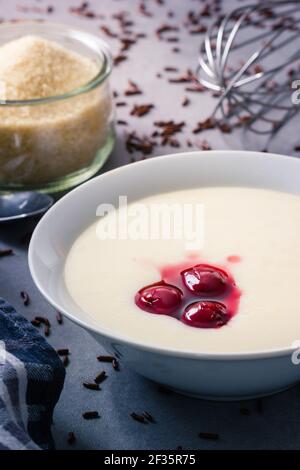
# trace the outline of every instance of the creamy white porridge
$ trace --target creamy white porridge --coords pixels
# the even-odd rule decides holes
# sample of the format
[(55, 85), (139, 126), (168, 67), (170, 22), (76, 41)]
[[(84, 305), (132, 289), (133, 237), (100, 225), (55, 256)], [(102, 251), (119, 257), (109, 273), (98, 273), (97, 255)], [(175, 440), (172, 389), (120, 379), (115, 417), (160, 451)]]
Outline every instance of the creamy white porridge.
[[(291, 346), (292, 342), (300, 338), (300, 304), (298, 300), (300, 256), (300, 196), (263, 189), (235, 187), (218, 187), (186, 190), (156, 195), (139, 201), (147, 205), (155, 203), (203, 203), (205, 208), (204, 245), (195, 258), (188, 258), (185, 240), (99, 240), (96, 233), (97, 225), (113, 215), (108, 215), (88, 228), (80, 235), (71, 248), (65, 266), (65, 279), (68, 290), (75, 302), (104, 328), (142, 343), (167, 348), (205, 352), (233, 352), (250, 351)], [(240, 302), (236, 314), (222, 328), (193, 328), (169, 316), (152, 314), (142, 310), (134, 303), (137, 290), (161, 280), (161, 267), (181, 263), (193, 266), (198, 260), (230, 270), (241, 293)]]

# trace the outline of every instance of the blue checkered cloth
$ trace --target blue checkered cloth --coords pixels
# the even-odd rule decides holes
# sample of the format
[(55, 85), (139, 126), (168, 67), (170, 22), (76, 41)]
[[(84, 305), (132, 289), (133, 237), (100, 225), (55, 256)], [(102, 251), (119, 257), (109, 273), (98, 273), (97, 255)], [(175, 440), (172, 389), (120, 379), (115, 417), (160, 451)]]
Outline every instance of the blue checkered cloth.
[(15, 311), (13, 307), (0, 298), (0, 450), (27, 450), (52, 449), (54, 445), (51, 433), (51, 427), (53, 411), (58, 400), (64, 383), (65, 371), (61, 361), (55, 351), (29, 322)]

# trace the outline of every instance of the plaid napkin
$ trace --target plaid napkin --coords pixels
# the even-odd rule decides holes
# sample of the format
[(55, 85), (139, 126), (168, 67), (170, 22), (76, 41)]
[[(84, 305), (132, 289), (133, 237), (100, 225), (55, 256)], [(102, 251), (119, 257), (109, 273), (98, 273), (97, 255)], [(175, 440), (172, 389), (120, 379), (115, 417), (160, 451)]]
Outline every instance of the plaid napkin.
[(61, 392), (64, 381), (65, 371), (61, 361), (54, 350), (30, 323), (16, 312), (13, 307), (0, 297), (0, 450), (6, 450), (52, 449), (54, 446), (51, 434), (51, 427), (53, 411)]

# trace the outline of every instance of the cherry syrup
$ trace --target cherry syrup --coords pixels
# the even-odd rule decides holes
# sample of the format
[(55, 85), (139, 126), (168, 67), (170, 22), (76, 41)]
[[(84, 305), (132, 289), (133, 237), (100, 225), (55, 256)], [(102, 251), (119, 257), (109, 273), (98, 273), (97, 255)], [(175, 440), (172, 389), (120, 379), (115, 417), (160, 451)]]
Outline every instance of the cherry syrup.
[[(225, 325), (237, 313), (241, 292), (237, 286), (233, 277), (228, 268), (209, 264), (190, 259), (188, 262), (164, 266), (160, 268), (161, 281), (144, 287), (138, 291), (135, 297), (135, 303), (141, 309), (150, 313), (171, 316), (190, 326), (200, 328), (219, 328)], [(228, 257), (229, 262), (240, 262), (239, 256)]]

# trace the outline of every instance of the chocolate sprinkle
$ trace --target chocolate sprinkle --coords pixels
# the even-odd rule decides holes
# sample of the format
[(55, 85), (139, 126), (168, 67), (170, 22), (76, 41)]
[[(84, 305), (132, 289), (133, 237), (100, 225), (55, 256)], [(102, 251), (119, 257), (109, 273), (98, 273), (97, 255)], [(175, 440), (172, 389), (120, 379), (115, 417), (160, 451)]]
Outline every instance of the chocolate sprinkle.
[(170, 37), (166, 38), (166, 41), (171, 43), (175, 43), (179, 42), (179, 38), (177, 37)]
[(201, 93), (205, 91), (205, 89), (203, 85), (199, 83), (194, 83), (193, 86), (186, 87), (184, 91), (191, 92)]
[(180, 76), (176, 78), (172, 78), (168, 80), (170, 84), (171, 83), (177, 84), (186, 83), (193, 83), (196, 79), (196, 78), (193, 72), (189, 69), (188, 69), (186, 73), (181, 75)]
[(73, 445), (76, 441), (76, 437), (74, 433), (75, 432), (69, 432), (68, 435), (67, 439), (67, 443), (70, 445)]
[(26, 291), (22, 291), (21, 290), (20, 295), (23, 301), (24, 306), (28, 306), (30, 302), (30, 299), (28, 293)]
[(57, 323), (61, 325), (62, 323), (63, 325), (63, 319), (62, 315), (59, 311), (56, 313), (56, 317)]
[(142, 2), (141, 4), (140, 2), (139, 8), (139, 12), (143, 15), (147, 17), (151, 17), (153, 16), (152, 13), (150, 13), (147, 9), (146, 4)]
[(134, 420), (140, 423), (147, 424), (147, 421), (143, 415), (138, 414), (134, 412), (133, 411), (130, 415)]
[(133, 116), (140, 117), (147, 115), (151, 110), (154, 106), (153, 104), (145, 104), (141, 105), (135, 105), (132, 110), (130, 114)]
[(46, 317), (38, 316), (36, 316), (35, 319), (36, 320), (40, 322), (41, 324), (45, 324), (44, 325), (49, 327), (49, 329), (51, 325), (49, 321)]
[(142, 91), (136, 83), (131, 80), (128, 80), (128, 86), (124, 93), (126, 97), (127, 96), (131, 96), (140, 95), (142, 94)]
[(216, 124), (214, 120), (212, 118), (208, 118), (203, 121), (199, 122), (198, 122), (197, 126), (193, 131), (194, 134), (196, 134), (204, 130), (212, 129), (215, 128)]
[(91, 390), (97, 391), (101, 390), (99, 384), (95, 383), (83, 382), (83, 386), (88, 389)]
[(66, 367), (69, 365), (69, 356), (67, 355), (65, 355), (62, 360), (62, 362), (65, 368)]
[(14, 253), (13, 249), (9, 248), (5, 248), (7, 249), (0, 249), (0, 257), (4, 257), (9, 256), (14, 254)]
[(57, 354), (60, 356), (68, 356), (70, 353), (68, 348), (62, 348), (64, 349), (59, 349), (57, 350)]
[(143, 415), (147, 421), (152, 422), (150, 423), (155, 423), (155, 421), (153, 417), (149, 412), (145, 411), (144, 410)]
[(164, 67), (164, 71), (169, 72), (178, 72), (178, 68), (177, 67), (173, 67), (169, 66), (170, 67)]
[(115, 358), (114, 356), (110, 356), (100, 355), (101, 356), (97, 356), (97, 360), (100, 362), (108, 362), (112, 363)]
[(163, 137), (171, 136), (177, 133), (182, 131), (182, 129), (185, 125), (185, 122), (183, 121), (176, 123), (172, 120), (170, 121), (157, 121), (153, 124), (156, 126), (162, 129), (159, 135)]
[(116, 56), (115, 56), (113, 61), (115, 66), (119, 65), (122, 62), (128, 59), (128, 57), (126, 55), (120, 54)]
[(162, 40), (162, 35), (165, 33), (172, 32), (176, 32), (180, 29), (178, 27), (173, 25), (167, 24), (163, 24), (156, 30), (156, 34), (160, 40), (161, 38)]
[(189, 105), (190, 103), (190, 101), (188, 97), (184, 97), (182, 101), (182, 106), (185, 107)]
[(85, 420), (89, 420), (98, 419), (100, 418), (100, 416), (98, 412), (99, 411), (87, 411), (82, 414), (82, 416)]
[(107, 377), (107, 375), (105, 371), (103, 371), (97, 375), (94, 380), (95, 383), (98, 384), (102, 383)]
[(193, 29), (192, 29), (188, 32), (192, 35), (202, 34), (206, 32), (207, 31), (207, 27), (203, 25), (198, 26), (197, 28)]
[(101, 31), (105, 33), (108, 37), (112, 38), (116, 38), (119, 36), (116, 33), (112, 32), (108, 26), (104, 25), (100, 27)]
[(219, 129), (224, 133), (229, 133), (233, 130), (231, 128), (227, 123), (223, 122), (219, 124)]
[(140, 137), (134, 132), (132, 132), (127, 135), (126, 144), (127, 152), (132, 153), (135, 151), (139, 151), (143, 153), (144, 155), (148, 155), (152, 153), (155, 143), (151, 139), (146, 136)]

